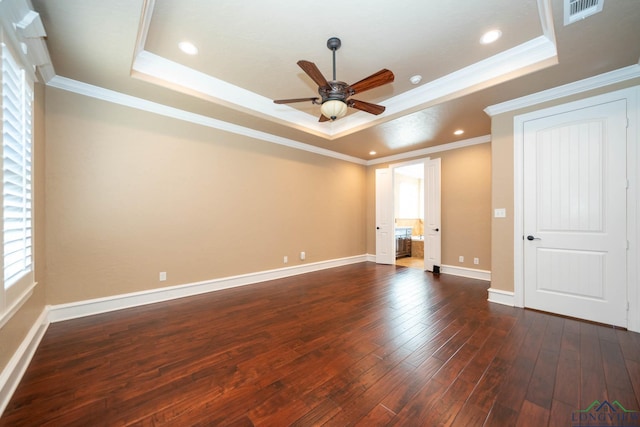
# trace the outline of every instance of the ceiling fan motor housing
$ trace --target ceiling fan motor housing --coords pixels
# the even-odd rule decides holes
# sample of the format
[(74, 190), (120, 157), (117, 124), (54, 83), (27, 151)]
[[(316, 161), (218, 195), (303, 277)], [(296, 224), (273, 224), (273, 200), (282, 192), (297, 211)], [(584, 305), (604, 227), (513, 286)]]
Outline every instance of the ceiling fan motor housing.
[(336, 81), (329, 81), (327, 86), (322, 86), (317, 89), (319, 93), (322, 98), (322, 102), (330, 100), (338, 100), (344, 102), (347, 98), (353, 94), (353, 92), (348, 84), (344, 82)]

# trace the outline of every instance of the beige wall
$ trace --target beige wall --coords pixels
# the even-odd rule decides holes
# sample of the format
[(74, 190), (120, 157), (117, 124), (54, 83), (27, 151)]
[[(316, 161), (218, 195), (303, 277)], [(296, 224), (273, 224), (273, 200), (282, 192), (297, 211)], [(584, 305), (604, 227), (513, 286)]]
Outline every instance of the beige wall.
[[(464, 148), (431, 154), (429, 158), (441, 158), (442, 220), (442, 264), (458, 267), (491, 270), (491, 143), (485, 143)], [(367, 167), (367, 252), (375, 255), (375, 169), (387, 167), (390, 164), (380, 164)], [(473, 265), (473, 257), (479, 258), (481, 264)], [(464, 262), (459, 264), (458, 259), (460, 255), (464, 255)]]
[(618, 84), (544, 103), (523, 109), (502, 114), (492, 117), (492, 177), (491, 181), (492, 193), (492, 208), (506, 208), (507, 218), (493, 218), (491, 223), (492, 257), (492, 288), (501, 290), (514, 291), (514, 270), (513, 266), (514, 258), (514, 234), (513, 230), (514, 224), (513, 216), (514, 208), (514, 152), (513, 148), (514, 140), (514, 120), (515, 116), (613, 91), (640, 84), (640, 78)]
[(45, 166), (44, 149), (45, 145), (44, 122), (44, 99), (45, 91), (43, 85), (36, 85), (35, 90), (34, 109), (33, 160), (33, 223), (34, 274), (37, 285), (33, 294), (21, 308), (0, 330), (0, 373), (7, 364), (29, 331), (43, 311), (45, 306), (46, 286), (46, 262), (44, 257), (45, 239), (44, 225), (45, 217), (45, 195), (44, 190)]
[(513, 116), (501, 115), (492, 118), (492, 209), (504, 208), (506, 212), (506, 218), (491, 218), (491, 233), (492, 279), (491, 288), (513, 291), (513, 266), (514, 258), (513, 250), (514, 246), (513, 233), (514, 192), (513, 131)]
[[(236, 135), (77, 95), (47, 87), (46, 148), (47, 233), (46, 252), (48, 264), (47, 301), (52, 305), (145, 290), (364, 254), (366, 250), (365, 218), (365, 167), (359, 165)], [(167, 272), (168, 280), (160, 283), (158, 277), (160, 271)], [(306, 261), (299, 261), (299, 251), (306, 251)], [(289, 264), (282, 263), (285, 255), (289, 258)]]
[[(0, 330), (0, 369), (4, 368), (47, 304), (64, 303), (283, 267), (283, 257), (289, 256), (289, 266), (302, 264), (297, 253), (307, 252), (307, 263), (375, 252), (375, 169), (389, 165), (365, 167), (139, 111), (38, 85), (36, 89), (34, 147), (34, 240), (36, 288), (32, 297)], [(492, 288), (513, 291), (513, 116), (605, 92), (640, 84), (640, 78), (614, 86), (494, 117), (492, 121), (492, 143), (430, 155), (442, 159), (443, 264), (492, 270)], [(506, 219), (491, 219), (492, 208), (506, 207)], [(157, 281), (160, 270), (169, 273), (167, 282)], [(480, 257), (481, 265), (473, 266), (472, 257)], [(465, 264), (457, 263), (458, 255), (465, 255)]]

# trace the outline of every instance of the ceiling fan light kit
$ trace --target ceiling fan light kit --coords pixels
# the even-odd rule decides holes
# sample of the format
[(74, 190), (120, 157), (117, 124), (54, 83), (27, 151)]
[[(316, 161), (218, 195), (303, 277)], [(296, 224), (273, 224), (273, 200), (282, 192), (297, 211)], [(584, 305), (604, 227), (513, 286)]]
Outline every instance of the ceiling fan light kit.
[(332, 121), (345, 116), (349, 107), (377, 115), (381, 114), (385, 110), (384, 106), (348, 98), (355, 94), (393, 82), (394, 76), (390, 70), (384, 69), (352, 85), (336, 80), (336, 64), (335, 53), (341, 46), (340, 38), (332, 37), (327, 42), (327, 47), (333, 52), (333, 80), (327, 81), (314, 63), (303, 60), (297, 62), (298, 66), (318, 85), (318, 92), (321, 97), (320, 103), (318, 97), (274, 100), (275, 104), (280, 104), (310, 101), (314, 104), (321, 104), (321, 111), (320, 122), (331, 120)]
[(328, 100), (321, 104), (321, 111), (324, 116), (332, 121), (345, 116), (347, 112), (347, 105), (343, 101), (337, 100)]

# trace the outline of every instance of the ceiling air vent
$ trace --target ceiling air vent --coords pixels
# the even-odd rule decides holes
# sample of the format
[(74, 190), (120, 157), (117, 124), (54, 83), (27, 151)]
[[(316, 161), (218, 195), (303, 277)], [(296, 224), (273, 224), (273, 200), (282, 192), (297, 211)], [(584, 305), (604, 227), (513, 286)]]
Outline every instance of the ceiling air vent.
[(564, 24), (565, 26), (599, 12), (602, 10), (604, 0), (564, 0)]

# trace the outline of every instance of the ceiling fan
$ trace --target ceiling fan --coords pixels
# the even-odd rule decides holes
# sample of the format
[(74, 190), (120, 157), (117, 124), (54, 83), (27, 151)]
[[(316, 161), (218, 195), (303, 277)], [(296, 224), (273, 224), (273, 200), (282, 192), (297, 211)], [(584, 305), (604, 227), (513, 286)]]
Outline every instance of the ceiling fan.
[(374, 74), (351, 85), (336, 80), (336, 51), (341, 45), (341, 39), (332, 36), (327, 42), (327, 46), (333, 53), (333, 80), (327, 81), (314, 63), (303, 60), (297, 62), (298, 66), (317, 84), (320, 97), (273, 100), (277, 104), (283, 104), (310, 101), (314, 104), (321, 105), (321, 113), (319, 122), (332, 121), (345, 115), (348, 107), (353, 108), (373, 114), (378, 115), (385, 111), (384, 106), (349, 98), (353, 95), (393, 82), (395, 76), (389, 69), (383, 69)]

